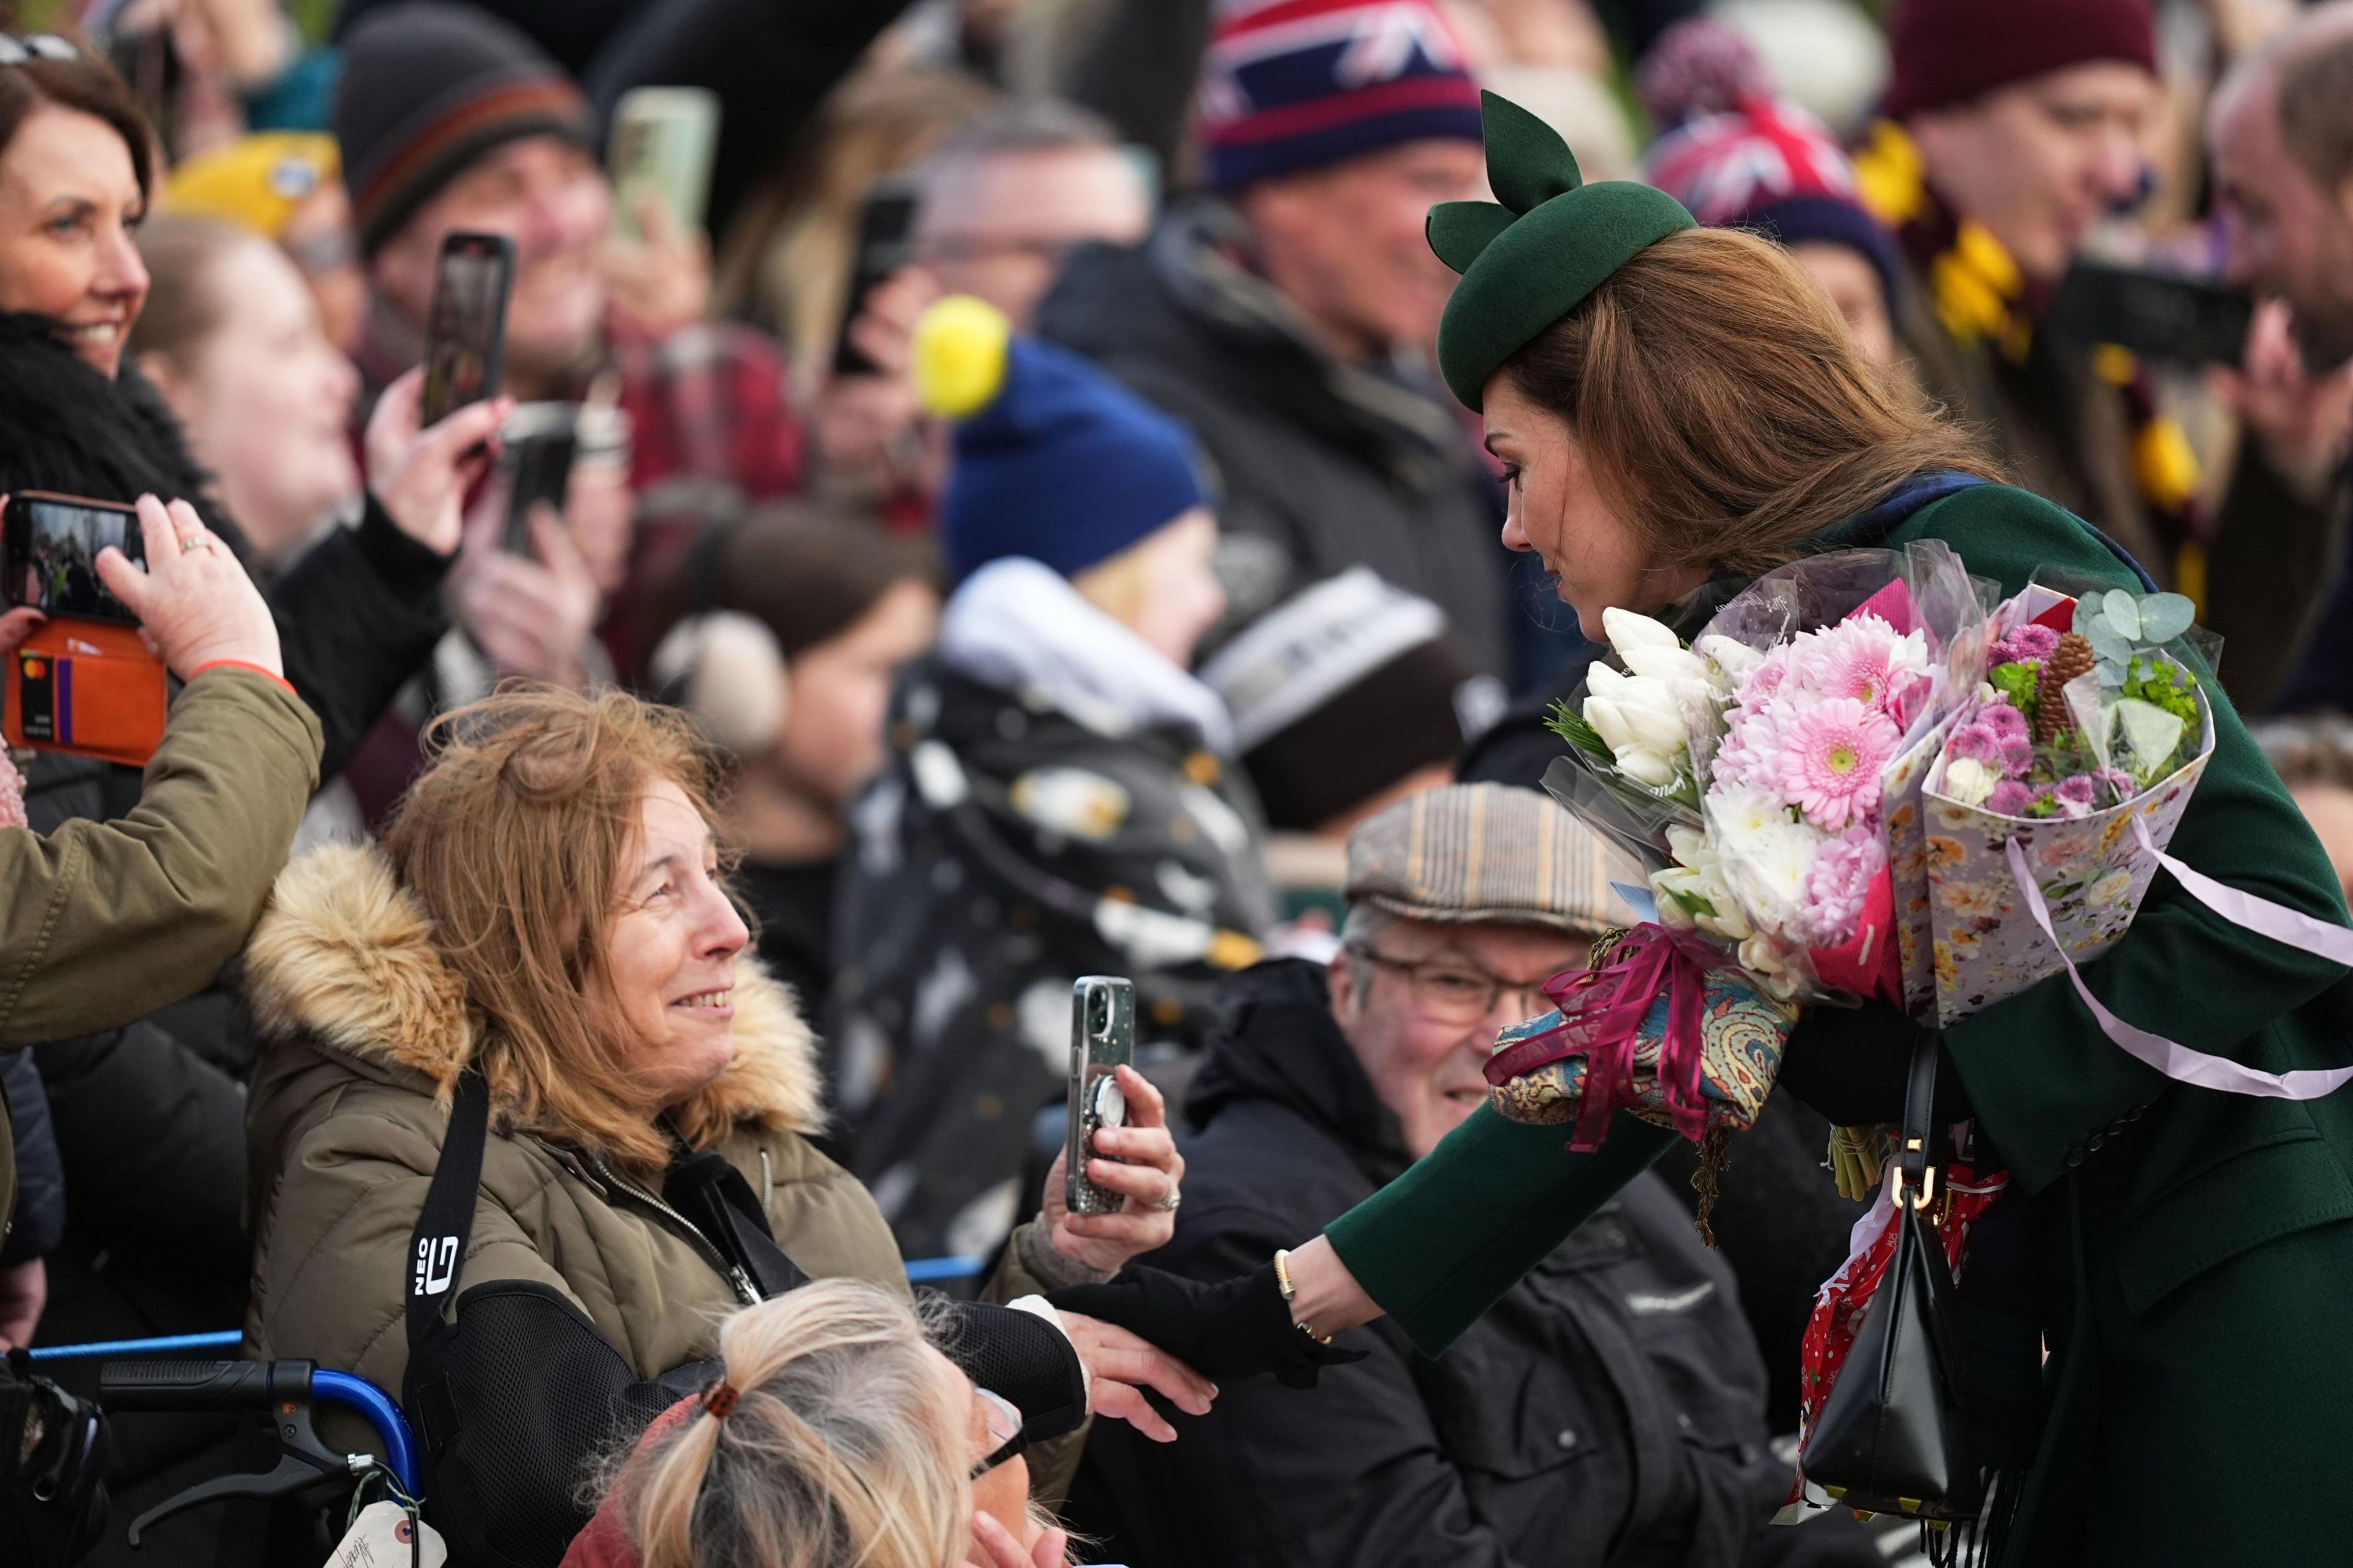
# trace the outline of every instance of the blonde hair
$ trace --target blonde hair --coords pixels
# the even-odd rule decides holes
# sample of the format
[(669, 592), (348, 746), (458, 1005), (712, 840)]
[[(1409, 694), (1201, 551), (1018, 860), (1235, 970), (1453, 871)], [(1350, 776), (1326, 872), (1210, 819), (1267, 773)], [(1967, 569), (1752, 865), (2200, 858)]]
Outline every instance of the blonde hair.
[[(545, 685), (516, 683), (438, 721), (427, 736), (435, 759), (401, 803), (383, 842), (399, 881), (421, 900), (433, 921), (437, 949), (463, 981), (482, 1068), (512, 1126), (583, 1144), (641, 1173), (663, 1168), (670, 1150), (652, 1117), (659, 1100), (634, 1072), (641, 1045), (596, 996), (607, 989), (607, 944), (617, 911), (618, 879), (637, 842), (642, 797), (659, 781), (675, 784), (707, 821), (714, 821), (715, 757), (685, 715), (610, 689), (589, 697)], [(709, 1147), (729, 1129), (699, 1098), (678, 1110), (675, 1124), (692, 1147)]]
[(1599, 481), (1657, 564), (1758, 573), (1793, 559), (1800, 541), (1880, 501), (1905, 479), (1926, 469), (1955, 469), (1996, 479), (2000, 469), (1976, 437), (1943, 420), (1901, 381), (1869, 365), (1855, 350), (1841, 318), (1818, 284), (1776, 244), (1739, 229), (1698, 228), (1676, 233), (1643, 250), (1502, 367), (1525, 395), (1568, 423)]
[(615, 1486), (618, 1514), (646, 1568), (943, 1568), (960, 1560), (969, 1536), (971, 1510), (969, 1411), (941, 1375), (914, 1307), (869, 1283), (837, 1279), (815, 1282), (737, 1313), (720, 1331), (720, 1359), (739, 1400), (723, 1419), (697, 1407), (624, 1464)]

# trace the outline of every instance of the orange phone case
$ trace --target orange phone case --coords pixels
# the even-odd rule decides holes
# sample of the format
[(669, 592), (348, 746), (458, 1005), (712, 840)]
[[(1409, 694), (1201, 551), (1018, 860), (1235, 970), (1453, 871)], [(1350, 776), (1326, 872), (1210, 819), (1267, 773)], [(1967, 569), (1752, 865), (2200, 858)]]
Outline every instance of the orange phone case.
[(147, 649), (134, 627), (58, 616), (44, 624), (7, 662), (5, 735), (10, 745), (74, 753), (142, 767), (161, 742), (168, 712), (166, 672), (162, 661)]

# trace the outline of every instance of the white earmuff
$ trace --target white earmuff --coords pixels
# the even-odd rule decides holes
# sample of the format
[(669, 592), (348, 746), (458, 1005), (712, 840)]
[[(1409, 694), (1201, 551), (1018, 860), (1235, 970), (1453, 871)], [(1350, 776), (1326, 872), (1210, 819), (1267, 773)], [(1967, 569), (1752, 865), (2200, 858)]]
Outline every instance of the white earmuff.
[(713, 611), (685, 618), (664, 637), (653, 653), (649, 671), (662, 700), (688, 710), (712, 742), (742, 758), (756, 755), (774, 746), (783, 731), (789, 697), (786, 661), (768, 626), (754, 617), (734, 611)]

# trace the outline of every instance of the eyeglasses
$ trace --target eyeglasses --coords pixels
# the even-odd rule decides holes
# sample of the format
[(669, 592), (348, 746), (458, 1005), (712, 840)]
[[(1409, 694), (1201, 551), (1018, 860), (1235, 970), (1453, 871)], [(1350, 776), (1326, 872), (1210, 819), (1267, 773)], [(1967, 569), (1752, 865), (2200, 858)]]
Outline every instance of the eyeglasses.
[(991, 1450), (973, 1467), (969, 1476), (975, 1479), (1008, 1461), (1022, 1450), (1024, 1418), (1018, 1408), (1001, 1395), (985, 1387), (975, 1390), (982, 1407)]
[(1350, 943), (1347, 950), (1373, 964), (1404, 975), (1418, 1006), (1435, 1022), (1462, 1026), (1472, 1025), (1493, 1015), (1503, 999), (1508, 996), (1528, 1005), (1515, 1015), (1532, 1017), (1546, 1011), (1551, 1005), (1543, 989), (1546, 980), (1519, 981), (1497, 976), (1453, 957), (1442, 957), (1422, 961), (1405, 960), (1381, 952), (1368, 944)]
[(23, 66), (37, 58), (63, 61), (81, 58), (80, 51), (69, 40), (58, 35), (43, 33), (26, 36), (0, 34), (0, 66)]

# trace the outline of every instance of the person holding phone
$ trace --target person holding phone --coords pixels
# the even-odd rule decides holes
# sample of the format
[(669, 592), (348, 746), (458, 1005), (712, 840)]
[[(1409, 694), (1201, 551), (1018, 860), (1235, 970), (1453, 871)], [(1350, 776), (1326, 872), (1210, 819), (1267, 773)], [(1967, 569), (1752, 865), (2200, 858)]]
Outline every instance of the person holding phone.
[[(41, 489), (121, 501), (143, 492), (181, 496), (200, 510), (211, 533), (244, 560), (250, 544), (189, 451), (180, 422), (125, 353), (151, 287), (132, 235), (152, 204), (153, 138), (121, 80), (105, 62), (51, 35), (0, 39), (0, 490)], [(417, 428), (412, 400), (404, 429), (397, 410), (366, 445), (369, 504), (357, 526), (330, 533), (275, 579), (269, 592), (285, 642), (288, 676), (322, 721), (326, 772), (338, 773), (446, 625), (439, 593), (459, 540), (458, 492), (473, 469), (466, 458), (496, 426), (500, 413), (488, 405), (464, 410), (429, 434)]]
[[(645, 592), (703, 520), (742, 500), (774, 499), (799, 489), (803, 436), (786, 399), (786, 366), (775, 342), (744, 325), (677, 319), (702, 307), (647, 300), (638, 282), (671, 282), (697, 267), (697, 237), (669, 234), (670, 254), (656, 267), (615, 267), (615, 199), (585, 97), (571, 77), (523, 33), (487, 11), (430, 0), (370, 6), (346, 31), (335, 124), (372, 298), (369, 335), (357, 356), (370, 396), (426, 354), (447, 237), (454, 233), (501, 236), (515, 248), (503, 346), (504, 387), (523, 402), (584, 403), (602, 374), (618, 374), (617, 404), (634, 431), (629, 465), (579, 464), (555, 518), (605, 587), (588, 611), (619, 668), (632, 668), (644, 654)], [(581, 579), (552, 538), (543, 548), (489, 567), (489, 579), (517, 591), (461, 591), (459, 619), (477, 630), (479, 613), (527, 594), (557, 637), (491, 634), (499, 668), (563, 679), (585, 648), (570, 648)], [(376, 793), (387, 803), (416, 763), (413, 751)], [(417, 81), (439, 84), (428, 102), (418, 102)], [(653, 498), (640, 534), (637, 498)]]
[[(144, 568), (110, 546), (95, 562), (107, 588), (131, 610), (165, 666), (185, 682), (135, 808), (116, 821), (78, 819), (40, 834), (19, 821), (0, 828), (0, 1049), (13, 1049), (119, 1026), (203, 989), (243, 942), (263, 906), (316, 778), (322, 741), (318, 721), (285, 680), (279, 634), (267, 605), (232, 553), (187, 502), (139, 500)], [(14, 608), (0, 616), (0, 659), (11, 657), (45, 618), (36, 609)], [(0, 1169), (0, 1215), (8, 1212), (14, 1187), (13, 1165)], [(0, 1129), (0, 1162), (8, 1162), (9, 1140)]]
[[(2296, 480), (2307, 445), (2277, 402), (2239, 400), (2247, 432), (2224, 486), (2211, 483), (2186, 433), (2194, 411), (2141, 364), (2063, 335), (2048, 317), (2066, 272), (2102, 225), (2141, 205), (2155, 178), (2146, 148), (2164, 112), (2156, 26), (2148, 0), (1901, 0), (1888, 10), (1891, 77), (1879, 120), (1856, 154), (1860, 194), (1898, 235), (1907, 289), (1896, 324), (1902, 348), (1932, 399), (1989, 433), (1998, 457), (2031, 488), (2088, 520), (2125, 547), (2159, 583), (2200, 601), (2202, 621), (2231, 647), (2218, 673), (2235, 703), (2252, 711), (2264, 705), (2286, 674), (2303, 626), (2324, 593), (2336, 522), (2328, 496)], [(2250, 336), (2250, 365), (2278, 365), (2279, 321)]]

